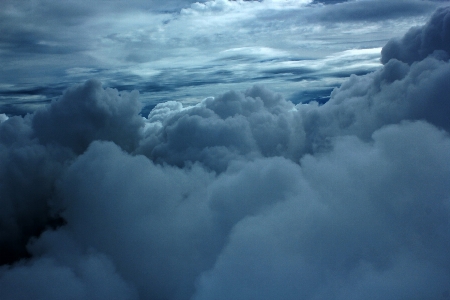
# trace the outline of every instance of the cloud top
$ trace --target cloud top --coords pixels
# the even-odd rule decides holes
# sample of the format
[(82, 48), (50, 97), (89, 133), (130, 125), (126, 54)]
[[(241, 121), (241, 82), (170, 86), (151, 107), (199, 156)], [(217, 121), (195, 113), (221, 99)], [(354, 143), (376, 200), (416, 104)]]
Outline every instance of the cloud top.
[(400, 39), (394, 39), (389, 41), (382, 49), (382, 63), (386, 63), (393, 58), (410, 64), (416, 61), (422, 60), (429, 55), (434, 53), (438, 57), (448, 60), (450, 53), (450, 7), (444, 7), (438, 9), (427, 23), (425, 26), (411, 29)]
[[(138, 92), (128, 93), (102, 87), (99, 81), (91, 80), (67, 89), (61, 97), (44, 108), (23, 117), (0, 117), (0, 294), (10, 299), (169, 299), (174, 300), (233, 299), (444, 299), (450, 296), (449, 220), (450, 212), (450, 149), (449, 94), (450, 61), (442, 55), (444, 40), (413, 48), (408, 33), (402, 40), (392, 41), (404, 54), (414, 48), (414, 61), (392, 56), (378, 71), (359, 76), (353, 75), (333, 91), (328, 102), (320, 105), (316, 102), (295, 104), (258, 84), (244, 91), (230, 91), (189, 106), (173, 101), (158, 104), (146, 117), (139, 116)], [(447, 34), (448, 8), (439, 10), (425, 26), (412, 30), (425, 38)]]

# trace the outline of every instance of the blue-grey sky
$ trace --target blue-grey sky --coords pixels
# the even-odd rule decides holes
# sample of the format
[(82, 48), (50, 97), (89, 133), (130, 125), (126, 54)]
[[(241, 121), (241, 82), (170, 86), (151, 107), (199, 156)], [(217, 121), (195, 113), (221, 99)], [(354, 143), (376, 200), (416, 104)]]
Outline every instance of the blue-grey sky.
[(404, 34), (411, 26), (421, 25), (442, 2), (415, 0), (380, 1), (376, 0), (340, 1), (281, 0), (247, 1), (144, 1), (140, 0), (122, 1), (67, 1), (45, 0), (27, 1), (3, 0), (0, 5), (0, 62), (2, 66), (0, 73), (0, 113), (14, 114), (28, 112), (58, 97), (67, 86), (93, 78), (99, 78), (105, 86), (126, 90), (139, 89), (142, 102), (151, 107), (156, 103), (171, 100), (187, 103), (195, 103), (206, 97), (230, 89), (243, 89), (255, 83), (263, 84), (295, 102), (326, 96), (350, 74), (363, 74), (379, 68), (380, 49), (390, 38)]

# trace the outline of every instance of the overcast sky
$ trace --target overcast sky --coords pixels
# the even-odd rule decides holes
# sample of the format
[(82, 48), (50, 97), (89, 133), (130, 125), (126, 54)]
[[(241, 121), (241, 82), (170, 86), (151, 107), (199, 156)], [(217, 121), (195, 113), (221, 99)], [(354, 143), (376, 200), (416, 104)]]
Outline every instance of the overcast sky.
[(146, 112), (156, 103), (171, 100), (195, 104), (204, 98), (229, 89), (244, 89), (255, 83), (263, 84), (296, 103), (314, 98), (323, 99), (350, 74), (363, 74), (379, 68), (379, 51), (389, 38), (403, 35), (411, 26), (421, 25), (442, 2), (417, 0), (376, 1), (372, 0), (344, 1), (279, 0), (249, 1), (157, 1), (132, 0), (128, 1), (68, 1), (44, 0), (28, 1), (2, 0), (0, 6), (0, 113), (21, 114), (32, 111), (40, 105), (58, 97), (66, 87), (96, 77), (106, 86), (126, 90), (139, 89), (141, 101), (147, 105)]
[(10, 300), (36, 299), (111, 300), (349, 300), (450, 299), (450, 6), (448, 1), (266, 1), (214, 1), (194, 4), (187, 1), (2, 1), (1, 17), (0, 194), (0, 298)]

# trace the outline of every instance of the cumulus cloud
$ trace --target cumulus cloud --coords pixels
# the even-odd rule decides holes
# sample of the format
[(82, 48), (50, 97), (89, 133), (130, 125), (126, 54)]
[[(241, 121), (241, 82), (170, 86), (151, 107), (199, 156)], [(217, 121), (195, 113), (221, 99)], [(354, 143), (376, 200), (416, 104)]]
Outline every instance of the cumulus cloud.
[[(219, 171), (226, 169), (229, 163), (237, 159), (245, 159), (253, 157), (281, 155), (294, 156), (302, 146), (302, 126), (296, 126), (297, 119), (294, 105), (275, 94), (260, 86), (255, 86), (243, 93), (231, 91), (215, 98), (208, 98), (194, 107), (182, 110), (178, 107), (165, 115), (167, 116), (160, 127), (153, 126), (146, 133), (137, 152), (145, 155), (155, 161), (169, 163), (174, 165), (183, 166), (187, 163), (201, 162), (206, 166), (214, 170)], [(156, 112), (169, 107), (164, 104), (156, 105)], [(150, 120), (156, 117), (151, 113)]]
[(145, 124), (138, 114), (141, 108), (141, 104), (137, 99), (138, 91), (118, 93), (115, 89), (103, 89), (100, 82), (96, 80), (89, 80), (85, 84), (69, 88), (60, 99), (49, 106), (36, 112), (33, 118), (33, 126), (35, 134), (43, 144), (57, 143), (70, 148), (78, 153), (82, 153), (93, 140), (110, 140), (127, 150), (132, 150), (137, 145), (139, 138), (139, 129)]
[[(339, 137), (333, 140), (333, 151), (319, 156), (306, 155), (300, 162), (301, 167), (289, 161), (277, 162), (277, 167), (290, 178), (295, 178), (292, 183), (286, 180), (276, 204), (262, 213), (249, 216), (236, 224), (230, 236), (230, 241), (220, 255), (213, 269), (204, 273), (200, 278), (194, 299), (271, 299), (278, 297), (285, 299), (376, 299), (380, 298), (393, 299), (414, 297), (438, 299), (449, 289), (449, 262), (446, 253), (449, 241), (448, 230), (448, 200), (449, 190), (445, 182), (449, 177), (447, 158), (450, 144), (447, 134), (424, 122), (415, 122), (387, 126), (375, 132), (371, 143), (365, 143), (352, 136)], [(258, 161), (262, 165), (267, 165), (267, 161)], [(427, 139), (418, 138), (426, 133)], [(272, 193), (278, 189), (272, 187)]]
[(382, 62), (385, 63), (393, 58), (410, 64), (416, 61), (423, 59), (431, 54), (435, 53), (435, 56), (447, 60), (449, 59), (450, 51), (450, 20), (447, 6), (447, 8), (438, 9), (424, 27), (418, 27), (410, 29), (401, 39), (394, 39), (389, 41), (382, 51)]
[[(230, 91), (188, 107), (174, 101), (158, 104), (145, 119), (139, 115), (138, 92), (128, 93), (102, 87), (99, 81), (92, 80), (68, 89), (61, 97), (44, 108), (23, 117), (0, 116), (0, 258), (0, 294), (10, 299), (220, 299), (444, 299), (450, 296), (450, 222), (450, 128), (448, 108), (450, 65), (443, 42), (435, 41), (433, 49), (409, 42), (390, 41), (383, 50), (384, 64), (380, 70), (361, 76), (352, 76), (333, 91), (327, 103), (294, 104), (258, 84), (244, 91)], [(450, 13), (450, 8), (438, 10), (424, 27), (414, 30), (422, 36), (444, 36), (447, 29), (444, 25)], [(393, 43), (403, 52), (422, 53), (406, 56), (388, 56)]]
[(23, 118), (19, 117), (4, 118), (0, 128), (1, 182), (0, 186), (2, 207), (1, 246), (1, 262), (5, 263), (27, 254), (25, 247), (28, 237), (37, 235), (47, 227), (59, 224), (60, 219), (50, 212), (50, 201), (54, 193), (54, 184), (69, 160), (73, 159), (75, 155), (83, 152), (93, 140), (111, 140), (124, 149), (130, 151), (136, 147), (144, 123), (139, 115), (140, 104), (137, 100), (137, 93), (119, 93), (115, 90), (102, 88), (100, 82), (93, 80), (82, 85), (69, 88), (58, 101), (47, 107)]

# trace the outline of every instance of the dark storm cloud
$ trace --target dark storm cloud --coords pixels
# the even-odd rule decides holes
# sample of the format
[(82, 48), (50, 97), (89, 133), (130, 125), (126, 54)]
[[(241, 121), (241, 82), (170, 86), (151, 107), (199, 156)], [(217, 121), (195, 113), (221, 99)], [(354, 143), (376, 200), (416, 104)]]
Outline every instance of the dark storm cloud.
[[(174, 101), (157, 104), (145, 119), (139, 115), (138, 92), (124, 92), (102, 87), (99, 81), (91, 80), (66, 90), (62, 96), (48, 106), (24, 117), (0, 115), (0, 247), (1, 253), (0, 294), (8, 299), (242, 299), (443, 299), (450, 293), (449, 223), (450, 207), (450, 154), (449, 89), (450, 62), (442, 56), (442, 42), (436, 42), (426, 57), (416, 56), (413, 62), (394, 57), (373, 73), (350, 77), (331, 93), (330, 100), (321, 106), (315, 102), (297, 105), (259, 85), (241, 92), (231, 91), (189, 107)], [(450, 13), (449, 8), (437, 12), (419, 32), (448, 31), (444, 25)], [(410, 44), (405, 42), (395, 47), (411, 50)]]

